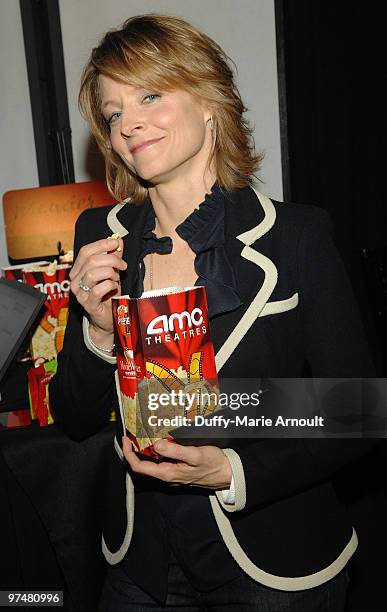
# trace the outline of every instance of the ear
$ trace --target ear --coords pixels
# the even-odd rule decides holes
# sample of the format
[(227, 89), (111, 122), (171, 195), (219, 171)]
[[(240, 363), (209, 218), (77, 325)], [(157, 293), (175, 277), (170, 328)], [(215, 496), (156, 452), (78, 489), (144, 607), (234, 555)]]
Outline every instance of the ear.
[(214, 113), (213, 109), (205, 109), (203, 115), (205, 124), (211, 131), (214, 130)]
[(198, 101), (201, 107), (203, 114), (203, 119), (206, 124), (209, 120), (214, 114), (214, 109), (209, 106), (208, 102), (199, 97), (198, 96)]

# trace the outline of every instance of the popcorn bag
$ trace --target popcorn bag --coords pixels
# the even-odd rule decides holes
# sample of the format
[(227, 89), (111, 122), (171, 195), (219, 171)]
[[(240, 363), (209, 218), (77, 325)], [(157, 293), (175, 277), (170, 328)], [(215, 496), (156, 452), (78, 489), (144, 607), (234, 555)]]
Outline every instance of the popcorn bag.
[[(4, 267), (2, 269), (2, 275), (5, 279), (10, 280), (15, 280), (19, 282), (24, 282), (23, 274), (25, 269), (29, 268), (30, 264), (19, 264), (19, 265)], [(47, 261), (38, 261), (33, 264), (34, 267), (39, 266), (47, 265), (50, 263)]]
[(117, 389), (127, 434), (131, 439), (137, 451), (152, 457), (159, 457), (152, 445), (159, 438), (171, 438), (171, 430), (194, 421), (196, 415), (207, 415), (214, 411), (217, 406), (219, 392), (213, 345), (211, 340), (205, 287), (194, 287), (185, 289), (175, 288), (146, 292), (139, 298), (124, 296), (112, 299), (115, 328), (115, 339), (117, 350), (118, 381)]
[(53, 423), (53, 418), (50, 409), (48, 386), (49, 382), (56, 372), (57, 364), (56, 358), (28, 370), (28, 384), (30, 404), (31, 417), (38, 420), (40, 426), (45, 426)]
[[(48, 391), (48, 384), (56, 370), (58, 353), (63, 347), (64, 334), (67, 321), (70, 292), (69, 272), (71, 268), (70, 264), (57, 264), (57, 262), (40, 261), (32, 263), (2, 268), (2, 276), (7, 279), (25, 283), (46, 294), (47, 298), (43, 307), (37, 327), (27, 337), (17, 356), (17, 361), (30, 361), (32, 357), (35, 366), (28, 370), (28, 386), (30, 409), (29, 424), (32, 418), (39, 421), (40, 426), (45, 426), (51, 424), (53, 420), (50, 410)], [(9, 422), (16, 423), (15, 417), (13, 415)], [(27, 423), (25, 418), (21, 423)]]
[(23, 275), (24, 282), (47, 295), (43, 315), (31, 338), (31, 352), (34, 362), (42, 363), (56, 358), (63, 346), (64, 333), (67, 321), (70, 292), (69, 272), (72, 265), (64, 264), (59, 264), (55, 262), (46, 266), (32, 265), (24, 268)]

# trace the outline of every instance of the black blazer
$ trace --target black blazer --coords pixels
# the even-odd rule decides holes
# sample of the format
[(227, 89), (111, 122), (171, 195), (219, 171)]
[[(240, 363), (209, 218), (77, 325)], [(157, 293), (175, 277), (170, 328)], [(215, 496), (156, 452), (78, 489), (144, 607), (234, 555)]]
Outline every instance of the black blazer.
[[(302, 377), (308, 368), (314, 377), (372, 377), (374, 373), (367, 344), (349, 282), (330, 235), (328, 216), (317, 207), (274, 202), (248, 187), (225, 194), (225, 248), (237, 280), (237, 288), (243, 304), (234, 311), (213, 317), (211, 327), (219, 377)], [(219, 492), (209, 493), (208, 497), (220, 532), (231, 554), (246, 573), (264, 585), (284, 590), (299, 590), (323, 584), (343, 568), (357, 547), (357, 538), (329, 480), (336, 471), (369, 450), (373, 442), (361, 439), (288, 439), (247, 440), (228, 452), (236, 482), (236, 506), (225, 505)], [(58, 355), (58, 370), (50, 385), (50, 395), (54, 411), (62, 427), (72, 438), (81, 440), (100, 430), (108, 421), (112, 406), (116, 406), (115, 365), (94, 354), (85, 344), (82, 331), (82, 309), (73, 299), (62, 352)], [(124, 240), (124, 257), (129, 266), (122, 277), (122, 293), (129, 292), (139, 262), (142, 234), (148, 204), (140, 206), (127, 204), (88, 210), (81, 214), (76, 225), (75, 256), (83, 245), (119, 231)], [(129, 472), (120, 447), (124, 424), (118, 419), (109, 483), (106, 524), (102, 546), (105, 556), (111, 565), (120, 562), (128, 549), (133, 529), (136, 477)]]

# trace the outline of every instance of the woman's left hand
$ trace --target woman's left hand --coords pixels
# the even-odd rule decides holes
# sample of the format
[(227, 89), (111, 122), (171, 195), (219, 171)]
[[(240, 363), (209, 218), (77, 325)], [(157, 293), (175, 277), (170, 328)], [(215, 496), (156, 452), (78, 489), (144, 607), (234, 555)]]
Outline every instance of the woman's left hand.
[(154, 447), (158, 454), (174, 460), (170, 462), (164, 461), (158, 464), (151, 461), (141, 460), (133, 450), (129, 437), (123, 437), (123, 449), (124, 455), (134, 473), (155, 477), (170, 484), (185, 484), (214, 489), (226, 489), (230, 486), (232, 475), (231, 465), (225, 454), (217, 447), (208, 445), (199, 447), (191, 446), (185, 446), (166, 440), (160, 440), (155, 443)]

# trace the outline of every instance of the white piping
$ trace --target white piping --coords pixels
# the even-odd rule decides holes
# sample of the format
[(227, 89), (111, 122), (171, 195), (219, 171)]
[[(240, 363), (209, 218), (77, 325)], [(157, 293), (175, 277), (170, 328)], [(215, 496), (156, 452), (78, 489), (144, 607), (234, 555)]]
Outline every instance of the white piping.
[(114, 553), (109, 550), (107, 546), (103, 534), (102, 537), (102, 551), (108, 563), (111, 565), (118, 563), (123, 559), (129, 547), (132, 538), (134, 518), (134, 488), (132, 480), (128, 472), (126, 475), (126, 499), (127, 523), (125, 535), (122, 543), (119, 549)]
[[(120, 562), (125, 555), (129, 547), (132, 538), (134, 519), (134, 507), (135, 501), (133, 481), (132, 480), (129, 473), (127, 471), (126, 478), (126, 505), (127, 519), (125, 535), (120, 547), (115, 553), (111, 552), (107, 546), (103, 535), (102, 538), (102, 551), (108, 563), (112, 565)], [(115, 380), (122, 424), (123, 424), (123, 432), (125, 436), (125, 430), (123, 413), (118, 376), (118, 372), (116, 369), (115, 376)], [(118, 456), (121, 461), (126, 461), (115, 435), (114, 440), (114, 446)]]
[(118, 213), (122, 210), (123, 206), (125, 206), (126, 202), (121, 202), (114, 206), (108, 214), (106, 219), (108, 227), (110, 228), (113, 233), (118, 233), (122, 239), (129, 233), (127, 229), (123, 226), (117, 218)]
[(274, 225), (276, 218), (276, 210), (271, 200), (265, 195), (253, 188), (254, 191), (265, 213), (265, 217), (258, 225), (236, 237), (240, 241), (249, 246), (269, 231)]
[(263, 308), (258, 317), (262, 317), (273, 314), (277, 314), (288, 311), (297, 307), (299, 302), (299, 297), (296, 291), (290, 298), (283, 300), (268, 302)]
[[(134, 488), (132, 480), (128, 472), (126, 475), (126, 503), (127, 519), (125, 535), (120, 547), (115, 553), (111, 552), (107, 546), (103, 534), (102, 537), (102, 551), (108, 563), (112, 565), (120, 562), (125, 555), (129, 547), (133, 532), (134, 514)], [(107, 215), (107, 224), (113, 233), (118, 233), (122, 239), (128, 234), (128, 230), (118, 221), (117, 215), (125, 204), (125, 202), (116, 205)], [(116, 362), (116, 357), (109, 357), (101, 352), (99, 352), (89, 343), (88, 326), (88, 321), (85, 316), (83, 319), (83, 333), (86, 346), (94, 353), (110, 363)], [(125, 435), (125, 425), (117, 369), (115, 372), (115, 381), (118, 401), (123, 429), (123, 435)], [(123, 455), (115, 436), (114, 438), (114, 447), (120, 459), (124, 460)]]
[(245, 573), (256, 581), (268, 587), (286, 591), (297, 591), (316, 587), (326, 582), (334, 577), (343, 569), (355, 551), (358, 545), (357, 535), (354, 529), (351, 539), (340, 554), (331, 564), (319, 571), (305, 576), (293, 577), (279, 576), (271, 574), (261, 569), (252, 562), (241, 547), (236, 537), (229, 520), (221, 509), (215, 494), (209, 494), (210, 503), (219, 529), (223, 539), (228, 549), (235, 560)]
[(105, 361), (111, 364), (116, 364), (116, 356), (110, 356), (102, 351), (99, 350), (96, 346), (91, 344), (89, 332), (89, 321), (87, 317), (83, 315), (82, 325), (84, 342), (87, 348), (96, 355), (101, 358)]
[(117, 440), (116, 436), (114, 436), (114, 445), (116, 452), (119, 457), (121, 461), (125, 461), (125, 458), (121, 448)]
[(265, 273), (265, 279), (259, 291), (238, 323), (216, 354), (215, 361), (218, 373), (247, 332), (256, 320), (273, 291), (276, 285), (278, 276), (277, 268), (271, 260), (249, 246), (245, 246), (242, 251), (241, 256), (261, 267)]
[(264, 219), (255, 227), (235, 237), (245, 244), (245, 248), (241, 251), (241, 256), (257, 265), (263, 269), (265, 273), (265, 278), (262, 286), (235, 328), (218, 351), (215, 357), (217, 372), (222, 368), (232, 353), (236, 348), (261, 312), (273, 291), (276, 285), (278, 276), (277, 268), (271, 260), (249, 246), (255, 241), (269, 231), (274, 224), (276, 219), (276, 213), (275, 208), (270, 199), (266, 196), (253, 189), (264, 211), (265, 215)]
[(243, 510), (246, 503), (246, 485), (243, 465), (239, 455), (233, 448), (224, 448), (223, 452), (229, 460), (233, 476), (234, 494), (234, 501), (231, 503), (225, 502), (223, 494), (224, 490), (216, 490), (215, 493), (220, 504), (223, 508), (229, 512), (234, 512)]

